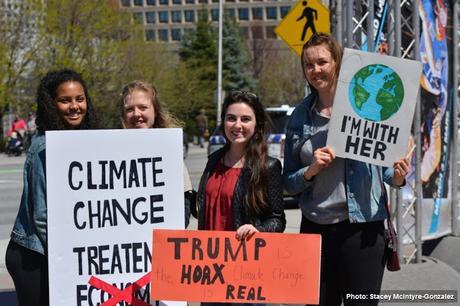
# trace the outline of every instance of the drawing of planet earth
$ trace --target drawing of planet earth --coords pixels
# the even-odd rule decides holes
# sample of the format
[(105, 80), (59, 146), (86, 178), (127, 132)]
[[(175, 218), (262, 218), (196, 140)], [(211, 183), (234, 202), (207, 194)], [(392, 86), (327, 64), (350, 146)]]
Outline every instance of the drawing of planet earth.
[(353, 77), (348, 89), (349, 95), (349, 100), (355, 112), (362, 118), (372, 121), (382, 121), (386, 120), (395, 114), (399, 109), (402, 103), (404, 96), (404, 87), (400, 77), (395, 71), (386, 65), (378, 64), (373, 64), (361, 68)]

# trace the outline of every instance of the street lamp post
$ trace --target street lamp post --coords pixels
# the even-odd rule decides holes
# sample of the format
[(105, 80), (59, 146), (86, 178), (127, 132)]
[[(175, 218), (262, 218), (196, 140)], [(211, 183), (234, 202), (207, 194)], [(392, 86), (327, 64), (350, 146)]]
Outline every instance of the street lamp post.
[(218, 61), (217, 84), (217, 112), (216, 117), (217, 125), (220, 125), (220, 116), (222, 104), (222, 48), (222, 41), (223, 13), (223, 0), (219, 0), (219, 12), (218, 35)]

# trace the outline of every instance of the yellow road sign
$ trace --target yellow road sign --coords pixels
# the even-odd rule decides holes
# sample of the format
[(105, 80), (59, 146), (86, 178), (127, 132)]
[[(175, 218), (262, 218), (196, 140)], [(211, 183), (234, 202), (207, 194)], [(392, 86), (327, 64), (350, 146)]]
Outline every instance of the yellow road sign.
[(293, 50), (296, 54), (300, 56), (303, 44), (316, 32), (330, 33), (330, 21), (328, 8), (322, 4), (320, 0), (302, 0), (297, 3), (279, 24), (276, 28), (275, 31), (279, 37), (285, 41)]

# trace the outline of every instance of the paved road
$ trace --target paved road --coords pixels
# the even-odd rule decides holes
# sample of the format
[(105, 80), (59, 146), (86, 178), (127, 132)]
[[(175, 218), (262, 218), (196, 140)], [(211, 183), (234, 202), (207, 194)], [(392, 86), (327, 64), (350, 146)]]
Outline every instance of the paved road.
[[(22, 170), (25, 158), (24, 156), (20, 157), (8, 157), (3, 154), (0, 154), (0, 206), (1, 210), (0, 217), (0, 291), (10, 290), (14, 286), (6, 270), (4, 262), (5, 252), (14, 220), (17, 213), (22, 187)], [(12, 296), (3, 296), (0, 300), (0, 305), (13, 305), (7, 302)]]
[(8, 239), (11, 226), (16, 216), (18, 204), (20, 197), (20, 191), (22, 188), (22, 170), (25, 157), (6, 157), (3, 153), (0, 157), (0, 203), (1, 207), (0, 222), (0, 240)]

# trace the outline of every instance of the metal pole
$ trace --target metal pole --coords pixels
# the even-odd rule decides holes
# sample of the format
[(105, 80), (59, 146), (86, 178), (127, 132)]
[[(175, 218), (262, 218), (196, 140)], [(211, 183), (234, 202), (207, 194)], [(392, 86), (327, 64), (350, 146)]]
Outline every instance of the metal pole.
[[(415, 192), (416, 199), (415, 214), (416, 218), (415, 223), (415, 236), (416, 258), (416, 263), (421, 263), (422, 255), (422, 202), (423, 196), (421, 180), (421, 134), (420, 130), (421, 122), (421, 106), (420, 93), (417, 98), (414, 120), (414, 135), (416, 142), (416, 147), (415, 151), (416, 157), (415, 180), (416, 189)], [(420, 26), (418, 1), (413, 0), (412, 5), (412, 24), (414, 35), (413, 58), (418, 61), (420, 58), (419, 48)]]
[(343, 7), (342, 0), (337, 0), (336, 3), (336, 38), (338, 42), (342, 45), (343, 45), (342, 28), (342, 9)]
[[(395, 18), (393, 35), (394, 41), (394, 47), (392, 52), (395, 57), (401, 57), (401, 14), (400, 7), (401, 5), (400, 0), (393, 0), (394, 10), (394, 18)], [(400, 260), (402, 259), (401, 252), (403, 245), (403, 220), (402, 216), (403, 212), (402, 201), (403, 199), (401, 190), (397, 190), (396, 195), (396, 229), (400, 238), (398, 240), (398, 244), (397, 249)]]
[(353, 46), (353, 2), (355, 1), (345, 1), (346, 5), (346, 12), (347, 16), (346, 17), (347, 21), (347, 25), (346, 29), (347, 33), (347, 42), (346, 46), (349, 48), (352, 48)]
[(451, 155), (452, 175), (452, 207), (451, 205), (452, 213), (452, 233), (457, 236), (460, 235), (459, 231), (458, 220), (458, 165), (457, 167), (458, 139), (457, 135), (459, 104), (458, 88), (459, 84), (459, 75), (460, 71), (459, 66), (459, 53), (458, 49), (459, 45), (459, 38), (458, 36), (460, 31), (459, 18), (459, 3), (454, 3), (453, 22), (453, 65), (454, 69), (453, 78), (453, 114), (452, 127), (453, 131), (452, 136), (453, 146), (452, 144), (453, 151)]
[(386, 14), (386, 18), (385, 23), (387, 27), (387, 33), (385, 33), (387, 41), (388, 47), (389, 55), (394, 54), (394, 40), (396, 28), (394, 26), (394, 22), (392, 22), (391, 17), (392, 15), (391, 10), (395, 11), (394, 10), (395, 4), (394, 6), (394, 1), (390, 0), (388, 0), (388, 13)]
[[(347, 1), (342, 1), (342, 16), (341, 25), (344, 33), (348, 30), (347, 23), (348, 25), (347, 7)], [(346, 43), (347, 39), (345, 34), (342, 37), (342, 45), (343, 47), (347, 46)]]
[(372, 0), (368, 0), (368, 7), (367, 26), (367, 44), (368, 52), (373, 52), (374, 50), (374, 1)]
[(219, 0), (219, 12), (218, 35), (218, 61), (217, 84), (217, 112), (216, 117), (217, 125), (220, 125), (221, 122), (220, 117), (222, 105), (222, 43), (223, 39), (222, 35), (223, 21), (223, 0)]
[(401, 1), (399, 0), (394, 0), (394, 15), (395, 21), (394, 44), (394, 48), (393, 55), (397, 57), (401, 57), (401, 39), (402, 41), (401, 34)]

